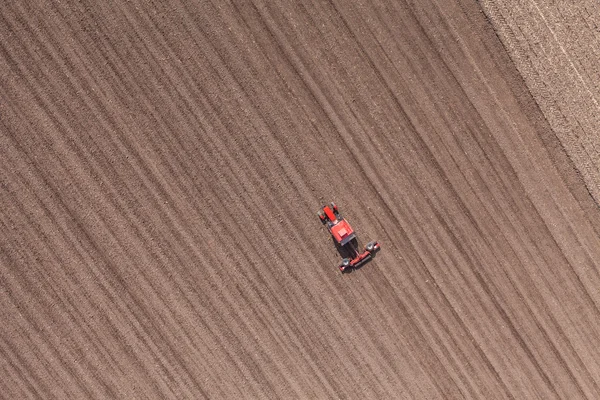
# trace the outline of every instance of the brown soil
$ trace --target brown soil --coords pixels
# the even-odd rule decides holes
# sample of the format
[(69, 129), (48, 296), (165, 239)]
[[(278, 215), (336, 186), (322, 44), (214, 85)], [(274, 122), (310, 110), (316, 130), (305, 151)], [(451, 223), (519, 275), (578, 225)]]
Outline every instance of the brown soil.
[[(0, 398), (404, 398), (408, 399), (465, 398), (600, 398), (600, 212), (557, 137), (477, 2), (471, 0), (284, 2), (133, 1), (127, 2), (3, 2), (0, 6), (0, 340)], [(336, 268), (340, 256), (315, 214), (321, 203), (335, 200), (363, 242), (376, 238), (383, 244), (380, 254), (364, 268), (343, 276)]]
[(531, 0), (523, 1), (481, 0), (482, 8), (486, 13), (547, 120), (579, 172), (596, 203), (600, 204), (600, 81), (600, 35), (598, 27), (600, 23), (600, 8), (595, 0), (544, 2)]

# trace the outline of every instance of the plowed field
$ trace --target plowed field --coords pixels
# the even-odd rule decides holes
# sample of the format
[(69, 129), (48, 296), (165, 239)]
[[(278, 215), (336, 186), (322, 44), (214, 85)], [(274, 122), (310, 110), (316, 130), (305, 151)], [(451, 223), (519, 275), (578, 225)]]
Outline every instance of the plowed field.
[(584, 0), (575, 2), (526, 0), (481, 0), (481, 4), (518, 69), (521, 73), (528, 88), (580, 174), (596, 203), (600, 203), (600, 46), (600, 8), (595, 0)]
[[(38, 1), (2, 2), (0, 16), (0, 399), (125, 398), (245, 398), (562, 399), (600, 398), (600, 211), (577, 168), (526, 83), (478, 2), (473, 0), (329, 1), (106, 1)], [(321, 204), (334, 200), (363, 243), (378, 238), (383, 248), (372, 262), (348, 275), (338, 272), (339, 253), (315, 214)]]

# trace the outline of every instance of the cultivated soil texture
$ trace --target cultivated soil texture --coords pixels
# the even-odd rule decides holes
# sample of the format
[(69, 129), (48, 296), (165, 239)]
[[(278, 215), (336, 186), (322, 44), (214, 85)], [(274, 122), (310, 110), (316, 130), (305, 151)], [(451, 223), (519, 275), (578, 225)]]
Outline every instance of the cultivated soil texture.
[(600, 8), (596, 0), (561, 1), (516, 0), (480, 0), (485, 11), (543, 113), (584, 180), (587, 187), (597, 204), (600, 204)]
[[(327, 1), (110, 1), (37, 1), (1, 2), (0, 19), (0, 399), (176, 398), (521, 399), (600, 399), (600, 212), (586, 183), (598, 177), (592, 167), (582, 173), (579, 161), (562, 141), (569, 129), (557, 132), (544, 104), (554, 104), (559, 78), (548, 81), (511, 59), (486, 3), (473, 0)], [(383, 247), (375, 259), (359, 270), (342, 275), (336, 267), (341, 258), (315, 211), (334, 200), (363, 243), (376, 238)], [(580, 128), (591, 135), (598, 116), (578, 106), (577, 117), (590, 123)], [(531, 80), (547, 84), (547, 92), (531, 91)], [(598, 82), (589, 79), (579, 84), (597, 94)], [(561, 37), (564, 49), (576, 47), (567, 33)]]

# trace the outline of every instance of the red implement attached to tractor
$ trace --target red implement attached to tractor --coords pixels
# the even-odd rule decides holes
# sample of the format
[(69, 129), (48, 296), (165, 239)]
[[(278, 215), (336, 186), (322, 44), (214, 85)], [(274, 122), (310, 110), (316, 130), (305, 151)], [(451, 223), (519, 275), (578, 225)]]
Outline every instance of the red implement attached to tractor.
[(380, 249), (380, 244), (376, 241), (372, 241), (367, 244), (362, 252), (358, 252), (356, 236), (350, 224), (339, 214), (337, 206), (333, 202), (329, 205), (324, 206), (319, 210), (318, 215), (322, 223), (327, 225), (327, 227), (340, 249), (340, 254), (343, 254), (343, 259), (339, 266), (340, 271), (344, 272), (348, 269), (357, 268), (369, 260), (374, 257), (375, 253)]

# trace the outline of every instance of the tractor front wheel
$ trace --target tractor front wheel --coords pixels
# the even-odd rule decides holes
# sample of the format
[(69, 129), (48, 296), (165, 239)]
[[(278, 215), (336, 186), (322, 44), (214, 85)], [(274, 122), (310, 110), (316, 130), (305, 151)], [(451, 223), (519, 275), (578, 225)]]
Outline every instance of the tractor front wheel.
[(321, 222), (325, 223), (325, 215), (323, 211), (321, 210), (317, 212), (317, 214), (319, 218), (321, 221)]

